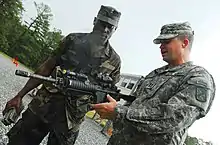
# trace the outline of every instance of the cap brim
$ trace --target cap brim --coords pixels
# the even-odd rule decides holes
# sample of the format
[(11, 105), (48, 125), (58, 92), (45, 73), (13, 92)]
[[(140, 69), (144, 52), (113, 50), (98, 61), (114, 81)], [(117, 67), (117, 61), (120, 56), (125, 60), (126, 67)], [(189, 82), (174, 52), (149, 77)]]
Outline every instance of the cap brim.
[(102, 21), (106, 22), (112, 25), (117, 26), (118, 25), (118, 21), (116, 21), (110, 18), (103, 16), (98, 15), (97, 19), (101, 20)]
[(152, 41), (156, 44), (160, 44), (161, 42), (161, 40), (166, 40), (174, 38), (178, 36), (178, 34), (164, 34), (160, 35), (155, 39)]

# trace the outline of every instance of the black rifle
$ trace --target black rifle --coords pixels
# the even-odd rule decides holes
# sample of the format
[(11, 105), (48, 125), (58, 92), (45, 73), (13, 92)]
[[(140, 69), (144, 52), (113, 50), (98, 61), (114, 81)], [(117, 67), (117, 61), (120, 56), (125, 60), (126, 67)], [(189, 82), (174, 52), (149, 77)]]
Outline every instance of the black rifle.
[[(43, 80), (43, 81), (52, 83), (59, 90), (63, 93), (68, 96), (74, 96), (76, 93), (82, 95), (92, 95), (93, 97), (92, 102), (94, 103), (98, 103), (107, 102), (106, 94), (107, 95), (108, 94), (112, 96), (115, 100), (119, 101), (120, 99), (121, 98), (125, 100), (130, 102), (134, 100), (135, 98), (134, 96), (121, 94), (119, 89), (115, 86), (111, 85), (112, 79), (107, 75), (98, 74), (96, 77), (97, 77), (99, 84), (95, 84), (91, 83), (86, 75), (81, 73), (77, 73), (70, 71), (57, 70), (55, 78), (42, 76), (41, 75), (33, 74), (30, 73), (22, 70), (16, 70), (15, 74), (21, 76), (26, 77)], [(97, 95), (98, 93), (103, 95)]]

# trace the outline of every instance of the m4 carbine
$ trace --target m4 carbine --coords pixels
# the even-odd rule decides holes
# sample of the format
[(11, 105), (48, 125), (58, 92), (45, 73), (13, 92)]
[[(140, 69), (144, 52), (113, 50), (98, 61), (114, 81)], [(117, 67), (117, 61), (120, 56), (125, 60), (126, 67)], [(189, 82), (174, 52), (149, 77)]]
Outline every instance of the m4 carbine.
[[(93, 96), (92, 102), (94, 103), (98, 103), (107, 102), (107, 98), (106, 97), (108, 93), (112, 97), (117, 101), (121, 100), (119, 99), (121, 98), (127, 101), (132, 101), (136, 98), (134, 96), (130, 95), (121, 94), (120, 91), (115, 85), (113, 87), (111, 78), (109, 75), (99, 74), (96, 76), (99, 83), (95, 84), (91, 83), (86, 75), (81, 73), (76, 73), (71, 71), (63, 70), (57, 70), (55, 78), (42, 76), (40, 75), (34, 74), (21, 70), (16, 70), (15, 74), (19, 76), (26, 77), (43, 80), (44, 81), (52, 83), (55, 87), (63, 93), (68, 96), (73, 96), (74, 98), (74, 94), (86, 95), (90, 95)], [(101, 93), (103, 95), (97, 95), (98, 93), (100, 94)]]
[[(95, 84), (91, 83), (86, 75), (69, 71), (61, 71), (61, 69), (57, 69), (55, 78), (47, 77), (35, 74), (32, 74), (28, 72), (21, 70), (17, 70), (16, 69), (15, 74), (19, 76), (26, 77), (43, 80), (43, 81), (51, 83), (59, 90), (65, 95), (74, 97), (75, 94), (82, 95), (90, 95), (93, 97), (92, 100), (93, 103), (97, 103), (108, 102), (107, 97), (106, 99), (107, 94), (111, 95), (117, 102), (121, 98), (127, 101), (132, 101), (136, 98), (134, 96), (121, 94), (120, 92), (115, 85), (113, 87), (112, 84), (112, 78), (107, 75), (98, 74), (96, 79), (97, 79), (99, 83)], [(19, 116), (16, 112), (15, 108), (10, 108), (5, 114), (3, 118), (2, 123), (7, 126), (11, 124), (16, 122)], [(20, 113), (24, 108), (24, 105), (21, 105), (20, 109)]]

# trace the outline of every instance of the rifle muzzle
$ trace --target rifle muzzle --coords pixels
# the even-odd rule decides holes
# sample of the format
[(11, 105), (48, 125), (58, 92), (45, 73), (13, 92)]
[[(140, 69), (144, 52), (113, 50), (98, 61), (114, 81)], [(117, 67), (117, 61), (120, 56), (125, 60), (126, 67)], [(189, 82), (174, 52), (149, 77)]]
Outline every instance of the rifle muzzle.
[(16, 70), (15, 73), (15, 75), (26, 77), (29, 77), (30, 75), (28, 72), (20, 70)]

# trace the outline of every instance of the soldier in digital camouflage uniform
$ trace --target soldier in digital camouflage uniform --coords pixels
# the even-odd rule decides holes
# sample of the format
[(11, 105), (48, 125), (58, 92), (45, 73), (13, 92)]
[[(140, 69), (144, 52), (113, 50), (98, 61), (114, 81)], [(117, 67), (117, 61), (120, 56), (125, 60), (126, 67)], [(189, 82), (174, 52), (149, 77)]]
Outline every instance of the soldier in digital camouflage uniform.
[[(72, 96), (65, 96), (51, 85), (45, 83), (37, 93), (29, 105), (27, 110), (22, 115), (22, 119), (19, 120), (7, 134), (9, 138), (9, 142), (8, 145), (39, 145), (43, 138), (49, 133), (48, 145), (73, 145), (77, 138), (80, 126), (84, 119), (85, 114), (89, 109), (89, 105), (91, 102), (91, 96), (75, 94), (69, 94)], [(121, 61), (119, 56), (110, 45), (109, 40), (112, 35), (118, 26), (118, 24), (121, 13), (114, 8), (109, 6), (101, 6), (97, 16), (94, 20), (94, 27), (92, 33), (71, 33), (65, 37), (61, 43), (59, 51), (52, 57), (43, 63), (35, 73), (45, 76), (53, 75), (56, 67), (63, 69), (86, 74), (92, 83), (97, 84), (97, 80), (95, 76), (100, 73), (109, 74), (113, 80), (113, 84), (117, 83), (119, 80)], [(42, 83), (42, 81), (30, 79), (22, 90), (12, 99), (8, 102), (3, 113), (12, 106), (19, 107), (21, 100), (25, 94)]]
[(194, 36), (194, 32), (188, 22), (182, 23), (175, 23), (164, 25), (161, 29), (160, 35), (154, 40), (154, 44), (160, 44), (161, 53), (164, 61), (169, 64), (154, 70), (147, 75), (144, 80), (138, 88), (135, 94), (136, 98), (129, 106), (122, 106), (116, 103), (116, 102), (113, 98), (109, 97), (110, 103), (104, 103), (93, 105), (94, 109), (99, 113), (102, 118), (112, 119), (114, 124), (113, 125), (114, 129), (113, 134), (108, 143), (108, 145), (183, 145), (186, 138), (189, 127), (197, 120), (206, 116), (210, 109), (215, 95), (215, 84), (212, 76), (205, 68), (196, 65), (191, 62), (189, 58)]

